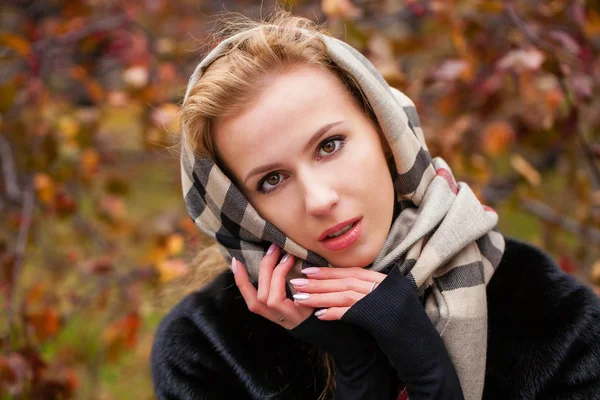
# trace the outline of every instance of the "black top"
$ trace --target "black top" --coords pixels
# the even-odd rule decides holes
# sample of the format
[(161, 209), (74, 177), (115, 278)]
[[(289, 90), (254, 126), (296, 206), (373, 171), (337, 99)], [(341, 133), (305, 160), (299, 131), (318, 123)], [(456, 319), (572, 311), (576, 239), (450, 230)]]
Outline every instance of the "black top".
[[(157, 331), (151, 357), (154, 388), (158, 399), (317, 399), (324, 386), (325, 377), (318, 349), (324, 350), (333, 356), (336, 367), (336, 399), (394, 399), (405, 384), (411, 399), (462, 398), (460, 385), (442, 342), (406, 279), (393, 272), (370, 294), (354, 305), (340, 321), (321, 321), (313, 316), (291, 331), (248, 311), (230, 272), (226, 271), (201, 290), (187, 296), (164, 317)], [(561, 271), (546, 254), (527, 244), (507, 238), (505, 255), (487, 287), (488, 313), (488, 346), (484, 398), (556, 398), (589, 399), (600, 398), (600, 301), (592, 291)], [(415, 341), (416, 336), (427, 340)], [(381, 310), (391, 311), (383, 316)]]

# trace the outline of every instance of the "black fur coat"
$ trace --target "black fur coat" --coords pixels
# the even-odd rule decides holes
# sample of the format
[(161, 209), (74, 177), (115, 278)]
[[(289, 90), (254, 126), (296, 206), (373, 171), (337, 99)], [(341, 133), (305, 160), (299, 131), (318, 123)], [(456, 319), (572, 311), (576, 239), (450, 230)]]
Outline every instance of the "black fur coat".
[[(548, 255), (525, 243), (506, 237), (506, 249), (503, 258), (487, 288), (488, 310), (488, 347), (484, 399), (600, 399), (600, 300), (591, 290), (560, 270)], [(321, 357), (314, 349), (291, 336), (287, 330), (249, 311), (234, 282), (233, 275), (228, 270), (197, 292), (186, 297), (164, 317), (157, 331), (151, 354), (153, 385), (158, 399), (317, 399), (325, 384)]]

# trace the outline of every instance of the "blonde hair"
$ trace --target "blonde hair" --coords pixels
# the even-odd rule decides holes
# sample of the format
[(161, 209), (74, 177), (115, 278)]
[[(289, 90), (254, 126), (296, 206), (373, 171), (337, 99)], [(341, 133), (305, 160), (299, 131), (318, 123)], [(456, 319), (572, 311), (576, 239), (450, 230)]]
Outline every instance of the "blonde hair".
[[(238, 113), (254, 99), (258, 97), (274, 74), (280, 73), (296, 65), (309, 65), (334, 73), (366, 113), (377, 123), (369, 103), (352, 76), (339, 68), (328, 56), (326, 46), (320, 35), (328, 34), (323, 27), (305, 18), (295, 16), (277, 7), (264, 21), (257, 21), (235, 13), (222, 14), (213, 37), (218, 42), (238, 34), (237, 40), (231, 42), (224, 54), (210, 64), (203, 73), (202, 77), (191, 89), (187, 99), (181, 108), (180, 115), (186, 143), (197, 155), (209, 156), (218, 163), (212, 133), (214, 124), (218, 119)], [(303, 29), (304, 33), (300, 35), (298, 29)]]
[[(238, 113), (262, 92), (272, 76), (296, 65), (309, 65), (334, 73), (381, 133), (377, 120), (369, 103), (352, 76), (344, 72), (329, 58), (325, 44), (320, 35), (328, 34), (323, 27), (305, 18), (294, 16), (277, 6), (263, 21), (256, 21), (236, 13), (225, 13), (218, 16), (217, 29), (213, 35), (216, 43), (237, 35), (223, 54), (206, 68), (201, 78), (190, 90), (189, 94), (180, 111), (180, 116), (186, 144), (197, 156), (209, 156), (227, 173), (223, 165), (219, 162), (213, 140), (213, 128), (218, 119)], [(213, 242), (205, 247), (195, 258), (192, 264), (193, 276), (190, 283), (197, 290), (199, 283), (205, 283), (227, 268), (217, 249), (217, 244)], [(334, 370), (330, 357), (326, 354), (322, 355), (326, 385), (319, 399), (331, 397), (334, 389)], [(298, 29), (303, 29), (303, 34), (298, 34)]]

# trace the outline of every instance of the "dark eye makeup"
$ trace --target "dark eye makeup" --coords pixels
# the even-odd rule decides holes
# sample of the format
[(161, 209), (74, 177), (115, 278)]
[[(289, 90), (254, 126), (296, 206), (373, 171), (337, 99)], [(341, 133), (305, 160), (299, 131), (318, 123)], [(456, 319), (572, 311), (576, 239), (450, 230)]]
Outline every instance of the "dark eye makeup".
[[(333, 135), (321, 141), (317, 147), (316, 152), (317, 160), (323, 160), (338, 154), (342, 151), (346, 143), (346, 135)], [(258, 181), (256, 190), (262, 194), (268, 194), (272, 193), (280, 188), (282, 179), (280, 179), (275, 183), (268, 183), (275, 187), (268, 189), (264, 189), (264, 185), (268, 182), (269, 178), (283, 175), (282, 173), (274, 171), (276, 172), (270, 172)], [(331, 143), (335, 144), (335, 148), (331, 152), (324, 151), (324, 155), (320, 154), (322, 149), (323, 151), (325, 146)]]

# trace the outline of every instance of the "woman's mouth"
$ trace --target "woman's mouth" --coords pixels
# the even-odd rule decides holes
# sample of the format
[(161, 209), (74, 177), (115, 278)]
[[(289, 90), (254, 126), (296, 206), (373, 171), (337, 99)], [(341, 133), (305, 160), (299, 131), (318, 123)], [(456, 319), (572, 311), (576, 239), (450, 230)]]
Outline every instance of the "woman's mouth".
[(357, 241), (360, 236), (362, 229), (362, 218), (359, 220), (349, 224), (344, 227), (340, 230), (334, 233), (328, 235), (320, 241), (325, 247), (331, 250), (340, 250), (345, 248)]

